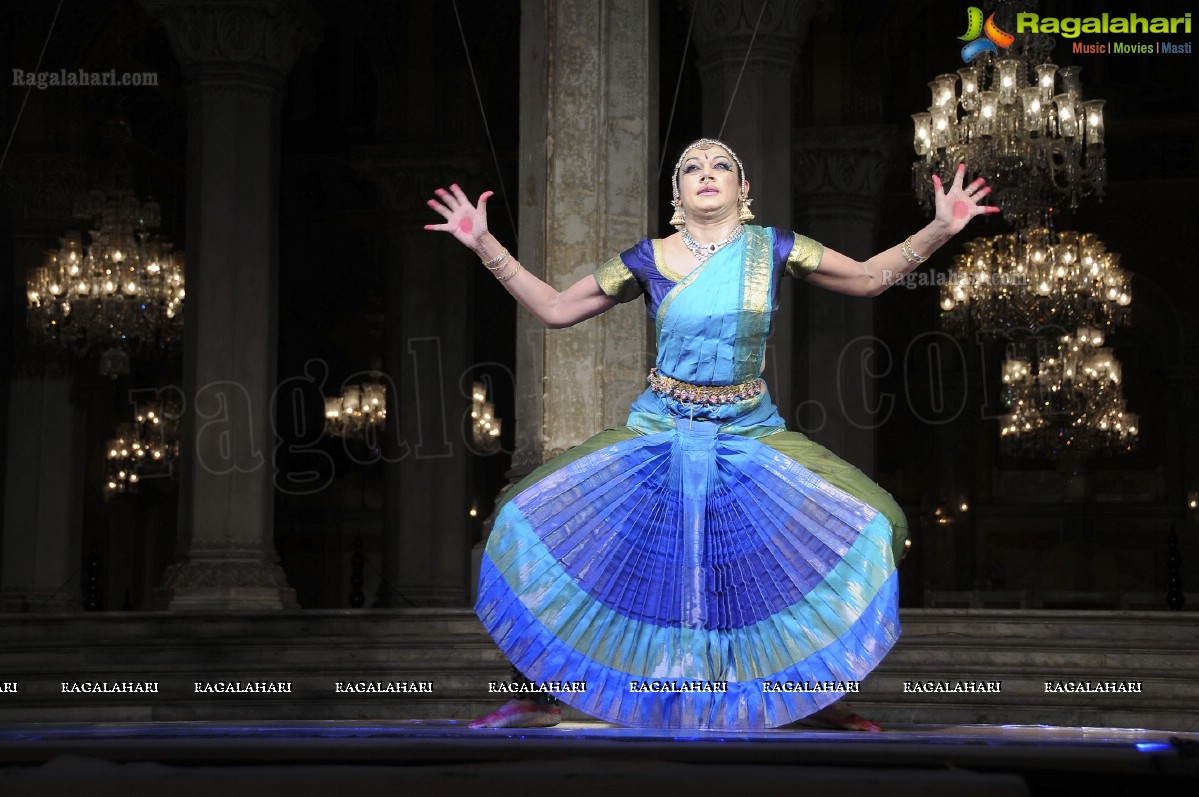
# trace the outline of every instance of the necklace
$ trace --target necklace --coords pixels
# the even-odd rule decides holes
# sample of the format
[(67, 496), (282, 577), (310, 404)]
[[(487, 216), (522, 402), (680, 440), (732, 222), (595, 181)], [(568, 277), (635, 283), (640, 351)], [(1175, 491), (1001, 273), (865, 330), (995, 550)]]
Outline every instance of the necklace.
[(707, 244), (701, 244), (692, 237), (687, 227), (684, 226), (681, 232), (684, 245), (690, 250), (699, 263), (703, 263), (720, 249), (726, 245), (738, 239), (744, 232), (744, 224), (738, 224), (724, 240)]

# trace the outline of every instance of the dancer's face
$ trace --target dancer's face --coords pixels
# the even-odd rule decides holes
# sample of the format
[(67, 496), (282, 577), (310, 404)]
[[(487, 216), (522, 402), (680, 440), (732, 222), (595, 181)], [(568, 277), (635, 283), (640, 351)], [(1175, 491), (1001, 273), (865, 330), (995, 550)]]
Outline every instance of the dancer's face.
[(712, 146), (707, 149), (692, 149), (685, 156), (680, 166), (679, 181), (680, 200), (688, 213), (694, 212), (720, 217), (729, 212), (736, 214), (741, 193), (741, 183), (735, 162), (726, 150), (718, 146)]

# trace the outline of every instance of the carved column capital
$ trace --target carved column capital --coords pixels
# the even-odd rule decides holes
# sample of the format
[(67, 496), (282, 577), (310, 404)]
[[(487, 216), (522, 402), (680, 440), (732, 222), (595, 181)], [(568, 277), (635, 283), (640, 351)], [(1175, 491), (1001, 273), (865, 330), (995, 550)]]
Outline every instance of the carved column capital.
[(0, 197), (8, 208), (20, 233), (41, 234), (44, 229), (57, 235), (65, 231), (72, 223), (74, 202), (86, 186), (88, 171), (85, 160), (76, 154), (41, 153), (11, 155), (5, 169), (0, 174)]
[(763, 5), (764, 0), (695, 0), (694, 38), (699, 52), (706, 57), (700, 71), (717, 72), (732, 68), (758, 71), (767, 68), (790, 68), (806, 37), (813, 17), (826, 15), (831, 7), (827, 0), (770, 0)]
[(378, 190), (383, 208), (390, 214), (397, 214), (406, 219), (423, 219), (425, 223), (432, 223), (437, 219), (424, 203), (434, 196), (434, 190), (482, 174), (489, 166), (481, 158), (449, 152), (430, 151), (426, 146), (420, 156), (399, 156), (394, 154), (395, 147), (373, 147), (359, 149), (353, 155), (351, 165), (355, 172)]
[(880, 196), (885, 186), (886, 166), (894, 150), (894, 129), (883, 126), (811, 128), (798, 133), (793, 144), (793, 188), (799, 196), (809, 195), (871, 197)]
[(162, 24), (189, 81), (243, 83), (257, 83), (275, 89), (281, 89), (291, 68), (302, 51), (315, 45), (320, 39), (321, 21), (308, 5), (300, 0), (140, 0), (148, 12)]

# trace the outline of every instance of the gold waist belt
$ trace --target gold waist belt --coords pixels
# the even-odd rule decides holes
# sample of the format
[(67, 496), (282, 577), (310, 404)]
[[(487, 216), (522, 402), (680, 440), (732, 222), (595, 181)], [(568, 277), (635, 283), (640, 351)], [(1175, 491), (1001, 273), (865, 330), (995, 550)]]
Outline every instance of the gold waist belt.
[(720, 386), (697, 385), (684, 382), (658, 373), (657, 368), (652, 368), (647, 378), (651, 391), (657, 394), (675, 399), (683, 403), (713, 405), (729, 404), (759, 396), (765, 391), (765, 383), (759, 378), (734, 385)]

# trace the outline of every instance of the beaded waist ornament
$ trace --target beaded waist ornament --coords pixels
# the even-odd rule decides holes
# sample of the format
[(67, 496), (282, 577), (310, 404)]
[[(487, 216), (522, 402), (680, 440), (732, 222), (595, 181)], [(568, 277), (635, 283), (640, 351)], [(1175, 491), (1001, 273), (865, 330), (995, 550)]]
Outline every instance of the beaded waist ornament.
[(651, 368), (647, 379), (650, 389), (656, 394), (675, 399), (683, 403), (705, 405), (715, 405), (730, 404), (762, 395), (765, 390), (765, 382), (760, 378), (733, 385), (720, 386), (698, 385), (687, 383), (658, 373), (657, 368)]

